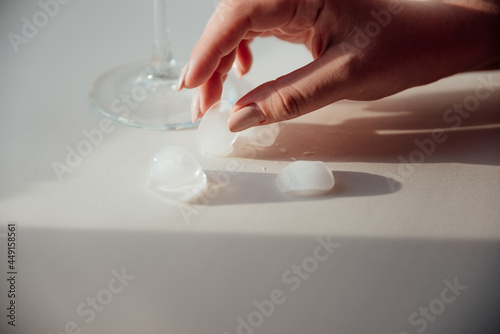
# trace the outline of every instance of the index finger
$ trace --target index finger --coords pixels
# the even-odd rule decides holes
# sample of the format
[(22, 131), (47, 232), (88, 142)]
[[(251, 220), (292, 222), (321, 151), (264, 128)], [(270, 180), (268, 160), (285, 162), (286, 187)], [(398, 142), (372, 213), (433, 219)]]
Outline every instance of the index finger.
[(189, 68), (185, 78), (185, 87), (190, 88), (198, 87), (209, 79), (217, 69), (222, 58), (226, 56), (236, 49), (242, 40), (256, 32), (263, 32), (283, 26), (293, 18), (295, 5), (290, 6), (297, 1), (283, 0), (221, 0), (206, 27), (200, 39), (192, 51), (189, 63)]

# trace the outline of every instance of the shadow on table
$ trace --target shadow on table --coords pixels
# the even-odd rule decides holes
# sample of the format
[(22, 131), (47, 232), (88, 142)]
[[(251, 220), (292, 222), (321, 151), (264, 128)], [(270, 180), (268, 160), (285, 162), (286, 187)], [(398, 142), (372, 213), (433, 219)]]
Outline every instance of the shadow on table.
[(252, 203), (270, 203), (300, 201), (319, 201), (328, 200), (336, 198), (366, 196), (384, 195), (396, 192), (401, 188), (401, 183), (395, 180), (390, 178), (363, 172), (339, 171), (334, 171), (335, 185), (333, 189), (329, 192), (320, 196), (302, 197), (293, 196), (281, 193), (276, 184), (276, 174), (262, 173), (235, 172), (227, 173), (225, 184), (217, 183), (219, 171), (206, 171), (209, 183), (215, 187), (211, 192), (215, 195), (206, 198), (206, 205), (226, 205)]
[[(252, 158), (267, 160), (321, 160), (326, 161), (399, 162), (398, 156), (408, 159), (412, 151), (423, 149), (416, 143), (424, 143), (431, 154), (426, 153), (425, 160), (418, 163), (441, 163), (452, 162), (491, 165), (500, 165), (500, 154), (498, 154), (498, 143), (500, 143), (500, 88), (484, 101), (480, 101), (478, 110), (473, 112), (463, 109), (462, 114), (453, 111), (454, 106), (459, 109), (465, 98), (475, 93), (467, 90), (445, 93), (422, 93), (404, 97), (393, 97), (377, 101), (368, 102), (360, 107), (369, 113), (368, 117), (348, 119), (340, 124), (332, 125), (312, 124), (292, 122), (284, 125), (277, 140), (280, 145), (252, 150)], [(328, 118), (334, 120), (336, 103), (319, 112), (329, 113)], [(236, 147), (234, 157), (249, 157), (241, 147)], [(444, 131), (437, 143), (433, 137), (433, 132), (437, 129)]]
[[(194, 230), (184, 233), (161, 231), (87, 230), (25, 228), (21, 232), (19, 251), (23, 256), (19, 264), (19, 310), (30, 315), (30, 321), (19, 320), (17, 326), (22, 333), (59, 333), (70, 320), (76, 322), (85, 333), (163, 333), (166, 327), (180, 333), (252, 333), (238, 330), (239, 316), (247, 322), (253, 313), (263, 333), (311, 333), (320, 334), (343, 333), (415, 333), (426, 324), (428, 334), (448, 333), (463, 334), (470, 333), (499, 334), (500, 281), (500, 246), (499, 241), (427, 239), (410, 239), (399, 237), (350, 237), (312, 233), (299, 235), (246, 233), (199, 233)], [(272, 314), (260, 322), (257, 312), (270, 309), (269, 303), (264, 303), (277, 288), (286, 301), (274, 305)], [(331, 232), (342, 222), (331, 219)], [(217, 226), (217, 222), (206, 222), (204, 227)], [(1, 321), (0, 330), (8, 328), (6, 321)], [(410, 315), (419, 313), (413, 322), (409, 322)], [(5, 279), (0, 285), (7, 289)]]

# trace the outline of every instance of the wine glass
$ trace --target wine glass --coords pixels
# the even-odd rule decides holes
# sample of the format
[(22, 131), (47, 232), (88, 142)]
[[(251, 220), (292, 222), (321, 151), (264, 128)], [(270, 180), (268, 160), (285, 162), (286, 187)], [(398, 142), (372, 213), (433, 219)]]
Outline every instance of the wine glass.
[[(149, 63), (145, 61), (137, 61), (116, 67), (102, 74), (94, 83), (90, 91), (90, 99), (96, 110), (101, 114), (120, 123), (145, 129), (156, 130), (174, 130), (192, 127), (198, 124), (191, 121), (191, 107), (193, 92), (187, 89), (177, 92), (177, 82), (184, 64), (179, 64), (172, 55), (167, 22), (167, 0), (154, 0), (154, 41), (153, 54)], [(234, 85), (229, 83), (224, 86), (223, 98), (235, 103), (237, 94)]]

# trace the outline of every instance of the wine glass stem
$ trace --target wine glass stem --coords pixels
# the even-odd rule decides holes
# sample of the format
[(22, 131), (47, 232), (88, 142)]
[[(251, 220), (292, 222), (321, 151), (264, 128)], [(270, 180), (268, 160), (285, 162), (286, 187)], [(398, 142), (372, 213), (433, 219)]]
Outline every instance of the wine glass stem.
[(173, 67), (174, 63), (173, 54), (172, 56), (167, 20), (167, 4), (168, 0), (154, 0), (154, 43), (153, 54), (150, 67), (154, 75), (161, 76), (166, 76), (169, 74), (169, 70)]

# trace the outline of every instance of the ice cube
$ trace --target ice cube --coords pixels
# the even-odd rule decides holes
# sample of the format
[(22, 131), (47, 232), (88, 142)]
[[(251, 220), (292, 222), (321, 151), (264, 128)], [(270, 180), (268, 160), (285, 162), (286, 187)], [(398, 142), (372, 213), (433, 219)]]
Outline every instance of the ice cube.
[(311, 196), (323, 194), (327, 192), (333, 188), (335, 183), (332, 171), (328, 168), (324, 162), (318, 161), (296, 161), (285, 167), (277, 176), (277, 184), (280, 191), (291, 195), (300, 196)]
[(278, 136), (280, 131), (280, 126), (276, 122), (272, 124), (266, 125), (253, 127), (243, 131), (239, 135), (239, 140), (244, 140), (253, 145), (267, 147), (272, 146), (275, 142)]
[(233, 145), (239, 134), (230, 132), (227, 124), (231, 113), (232, 107), (228, 101), (219, 101), (208, 110), (200, 122), (196, 135), (198, 144), (201, 151), (205, 156), (214, 157), (227, 157), (233, 150)]
[(149, 188), (163, 197), (173, 200), (184, 202), (188, 202), (194, 199), (205, 190), (207, 182), (207, 177), (195, 157), (186, 149), (180, 146), (169, 146), (157, 152), (153, 158), (147, 183)]

